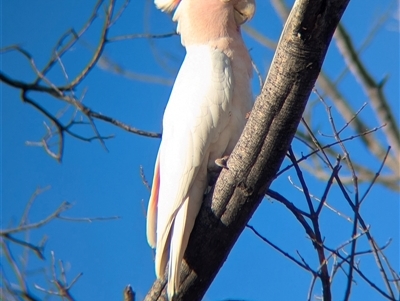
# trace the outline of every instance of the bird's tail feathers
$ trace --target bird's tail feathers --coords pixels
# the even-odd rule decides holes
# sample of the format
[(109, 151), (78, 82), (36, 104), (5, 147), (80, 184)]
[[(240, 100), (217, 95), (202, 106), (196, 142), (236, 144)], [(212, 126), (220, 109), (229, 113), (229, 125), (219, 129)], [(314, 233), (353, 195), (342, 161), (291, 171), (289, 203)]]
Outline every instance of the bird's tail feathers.
[(180, 284), (180, 275), (182, 262), (194, 224), (202, 203), (204, 190), (206, 185), (206, 174), (204, 175), (198, 175), (197, 180), (191, 188), (189, 192), (189, 196), (185, 199), (182, 205), (179, 209), (174, 219), (171, 239), (169, 259), (168, 282), (167, 292), (170, 300), (172, 300), (172, 297), (178, 289)]
[(186, 249), (188, 241), (193, 225), (190, 227), (191, 221), (188, 222), (187, 216), (189, 204), (189, 200), (187, 198), (184, 203), (178, 212), (176, 216), (174, 221), (172, 234), (170, 248), (169, 259), (168, 280), (168, 284), (167, 291), (169, 300), (173, 300), (172, 299), (179, 287), (180, 281), (180, 277), (181, 265), (184, 253)]
[(149, 244), (152, 248), (156, 248), (157, 232), (156, 234), (157, 220), (157, 209), (159, 193), (160, 183), (160, 175), (159, 154), (157, 158), (154, 171), (153, 182), (151, 191), (151, 195), (149, 201), (147, 213), (146, 228), (147, 239)]

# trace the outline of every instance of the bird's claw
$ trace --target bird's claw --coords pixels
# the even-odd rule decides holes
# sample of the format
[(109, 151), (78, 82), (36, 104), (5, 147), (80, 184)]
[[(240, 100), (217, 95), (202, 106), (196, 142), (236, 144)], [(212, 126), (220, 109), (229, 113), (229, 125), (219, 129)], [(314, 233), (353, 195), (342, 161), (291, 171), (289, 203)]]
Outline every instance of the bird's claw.
[(224, 157), (216, 159), (215, 161), (216, 165), (220, 167), (225, 169), (229, 169), (227, 165), (227, 161), (229, 157), (230, 156), (224, 156)]

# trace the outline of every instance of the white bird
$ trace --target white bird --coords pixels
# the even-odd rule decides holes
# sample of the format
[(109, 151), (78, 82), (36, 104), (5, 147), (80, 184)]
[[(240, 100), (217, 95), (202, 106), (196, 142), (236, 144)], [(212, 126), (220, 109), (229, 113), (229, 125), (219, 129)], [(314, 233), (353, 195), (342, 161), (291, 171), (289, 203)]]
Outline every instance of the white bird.
[(169, 12), (176, 8), (173, 20), (178, 22), (177, 30), (180, 34), (182, 44), (186, 49), (186, 55), (176, 79), (163, 118), (163, 133), (154, 172), (153, 184), (147, 214), (147, 238), (151, 247), (156, 248), (155, 268), (158, 279), (164, 274), (167, 263), (169, 260), (167, 292), (170, 301), (179, 289), (181, 264), (195, 220), (201, 206), (204, 192), (207, 187), (207, 170), (215, 167), (215, 161), (231, 153), (241, 134), (246, 122), (246, 114), (250, 112), (253, 104), (250, 82), (252, 75), (252, 66), (250, 57), (241, 35), (240, 25), (252, 18), (255, 10), (254, 0), (155, 0), (156, 6), (163, 11)]

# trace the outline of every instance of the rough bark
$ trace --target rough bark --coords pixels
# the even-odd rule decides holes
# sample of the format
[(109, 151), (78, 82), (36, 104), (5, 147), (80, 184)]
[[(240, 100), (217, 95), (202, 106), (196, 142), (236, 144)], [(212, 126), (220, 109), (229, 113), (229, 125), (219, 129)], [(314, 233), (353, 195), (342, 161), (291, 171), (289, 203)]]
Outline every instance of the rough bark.
[[(180, 290), (175, 300), (186, 300), (190, 301), (201, 300), (225, 260), (240, 234), (265, 195), (266, 190), (274, 179), (293, 138), (308, 99), (318, 75), (334, 32), (349, 0), (300, 0), (295, 2), (280, 39), (274, 58), (261, 94), (256, 101), (245, 129), (228, 162), (229, 170), (223, 169), (214, 188), (205, 199), (191, 236), (182, 269)], [(145, 300), (167, 300), (165, 287), (166, 281), (165, 276), (154, 283)]]

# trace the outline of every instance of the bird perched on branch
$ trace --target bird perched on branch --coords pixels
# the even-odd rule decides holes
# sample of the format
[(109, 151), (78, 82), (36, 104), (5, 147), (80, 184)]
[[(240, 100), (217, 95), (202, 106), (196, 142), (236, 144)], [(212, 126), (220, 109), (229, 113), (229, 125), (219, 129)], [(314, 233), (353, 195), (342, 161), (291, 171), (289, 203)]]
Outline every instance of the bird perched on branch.
[(186, 55), (176, 79), (163, 118), (163, 134), (155, 166), (152, 190), (147, 212), (147, 238), (151, 247), (156, 248), (155, 268), (158, 279), (162, 276), (169, 260), (167, 293), (170, 301), (179, 289), (181, 264), (196, 217), (199, 211), (208, 182), (207, 178), (208, 170), (215, 168), (215, 161), (230, 154), (238, 140), (246, 123), (246, 114), (250, 112), (253, 103), (250, 84), (252, 73), (252, 65), (250, 57), (241, 35), (240, 26), (253, 17), (255, 6), (254, 0), (155, 0), (156, 6), (163, 11), (170, 12), (176, 8), (173, 20), (177, 22), (177, 31), (181, 36), (182, 45), (186, 48)]

